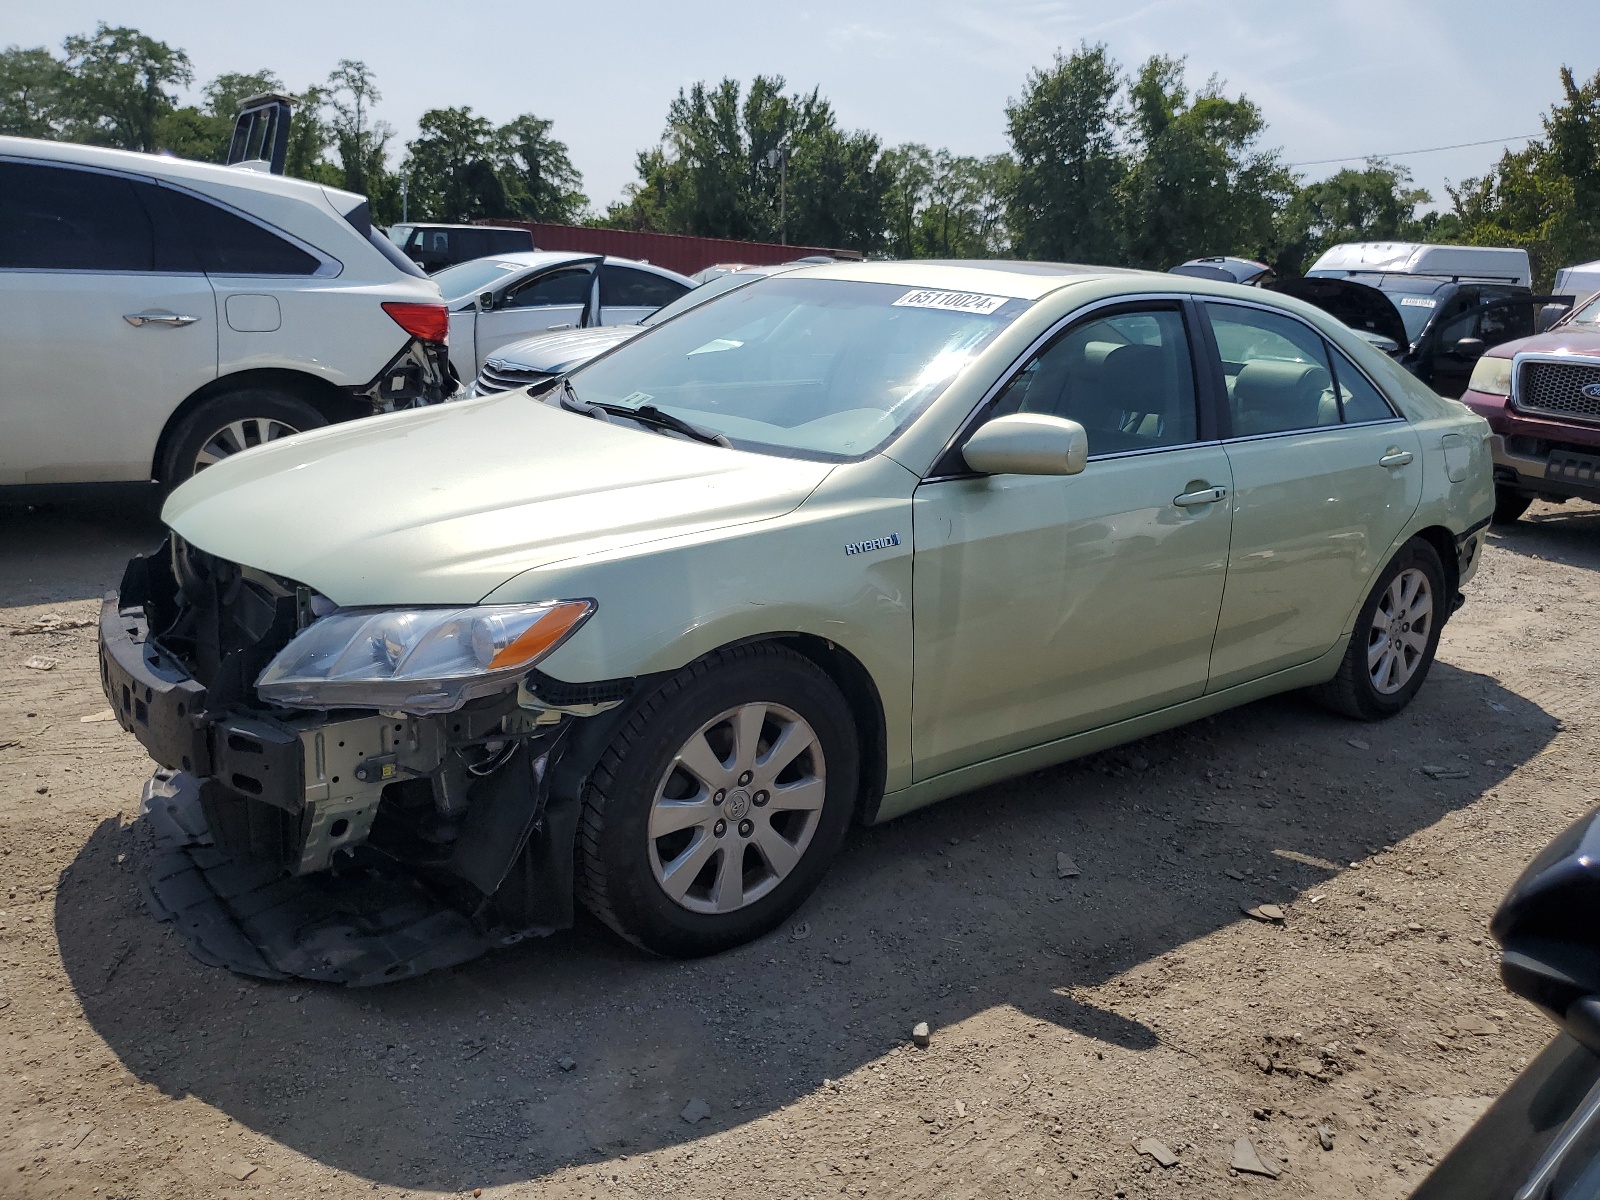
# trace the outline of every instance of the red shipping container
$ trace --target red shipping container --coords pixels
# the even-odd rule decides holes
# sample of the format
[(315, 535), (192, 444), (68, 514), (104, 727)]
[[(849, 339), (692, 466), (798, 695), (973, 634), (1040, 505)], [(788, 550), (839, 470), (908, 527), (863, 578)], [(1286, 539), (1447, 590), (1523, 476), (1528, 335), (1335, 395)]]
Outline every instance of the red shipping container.
[(499, 219), (476, 222), (480, 224), (525, 228), (533, 233), (535, 247), (540, 250), (569, 250), (638, 259), (688, 275), (718, 263), (768, 265), (818, 255), (855, 260), (863, 258), (860, 252), (805, 246), (546, 223)]

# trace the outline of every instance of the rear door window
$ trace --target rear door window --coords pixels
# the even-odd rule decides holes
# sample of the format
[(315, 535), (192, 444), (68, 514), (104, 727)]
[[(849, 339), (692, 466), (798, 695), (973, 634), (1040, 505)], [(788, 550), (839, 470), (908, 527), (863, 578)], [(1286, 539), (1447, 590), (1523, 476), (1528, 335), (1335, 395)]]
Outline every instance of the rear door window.
[(0, 268), (140, 272), (158, 271), (156, 226), (148, 204), (155, 186), (111, 174), (42, 165), (0, 161)]
[(688, 289), (675, 281), (651, 272), (607, 264), (600, 268), (601, 305), (607, 307), (641, 307), (658, 308), (675, 300)]
[(1246, 437), (1339, 425), (1342, 421), (1323, 338), (1309, 327), (1289, 317), (1257, 309), (1207, 302), (1203, 306), (1209, 317), (1223, 364), (1233, 437)]
[(320, 266), (318, 259), (280, 236), (213, 203), (171, 188), (162, 189), (181, 227), (188, 231), (205, 271), (211, 274), (300, 276), (313, 275)]

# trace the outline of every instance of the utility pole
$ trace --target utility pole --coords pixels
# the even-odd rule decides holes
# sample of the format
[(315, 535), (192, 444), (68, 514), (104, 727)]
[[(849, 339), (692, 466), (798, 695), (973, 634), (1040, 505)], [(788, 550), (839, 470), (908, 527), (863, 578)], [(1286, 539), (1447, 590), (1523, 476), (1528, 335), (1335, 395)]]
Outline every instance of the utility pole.
[(790, 153), (790, 147), (786, 143), (768, 152), (766, 159), (769, 169), (773, 166), (778, 166), (780, 170), (780, 244), (787, 245), (786, 226), (786, 181), (787, 163)]
[(408, 181), (403, 175), (400, 181), (400, 194), (402, 202), (402, 222), (408, 221), (408, 206), (407, 202), (408, 190)]

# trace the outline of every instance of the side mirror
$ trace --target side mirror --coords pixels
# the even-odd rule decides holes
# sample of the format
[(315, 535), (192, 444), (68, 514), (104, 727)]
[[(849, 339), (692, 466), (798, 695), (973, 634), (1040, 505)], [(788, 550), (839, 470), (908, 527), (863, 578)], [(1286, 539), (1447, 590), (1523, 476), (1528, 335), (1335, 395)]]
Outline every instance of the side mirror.
[(476, 301), (476, 307), (479, 312), (488, 312), (492, 310), (494, 306), (495, 300), (494, 294), (488, 290), (479, 294)]
[(1485, 340), (1475, 337), (1466, 337), (1458, 340), (1452, 348), (1453, 352), (1463, 357), (1470, 358), (1476, 358), (1481, 357), (1487, 348)]
[(1600, 811), (1597, 807), (1555, 838), (1518, 879), (1491, 920), (1490, 931), (1502, 948), (1501, 975), (1509, 990), (1531, 1001), (1581, 1044), (1600, 1055), (1600, 918)]
[(1085, 470), (1088, 450), (1088, 436), (1082, 425), (1072, 420), (1042, 414), (1018, 413), (995, 418), (984, 424), (969, 438), (962, 451), (965, 461), (973, 470), (987, 474), (1052, 475), (1073, 475)]
[(1535, 316), (1535, 333), (1542, 333), (1547, 331), (1570, 310), (1570, 305), (1555, 303), (1541, 305)]

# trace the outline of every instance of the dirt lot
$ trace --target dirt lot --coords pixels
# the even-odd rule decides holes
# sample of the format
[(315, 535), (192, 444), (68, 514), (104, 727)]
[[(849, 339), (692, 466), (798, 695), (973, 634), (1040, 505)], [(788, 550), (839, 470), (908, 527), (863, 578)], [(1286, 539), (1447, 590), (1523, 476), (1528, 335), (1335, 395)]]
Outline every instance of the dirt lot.
[[(1280, 698), (858, 833), (795, 925), (739, 952), (694, 964), (649, 960), (593, 926), (388, 989), (359, 991), (257, 982), (200, 965), (141, 906), (141, 828), (131, 823), (149, 763), (101, 709), (90, 619), (128, 554), (158, 538), (149, 515), (101, 507), (0, 515), (0, 1197), (337, 1196), (927, 1196), (1403, 1196), (1550, 1034), (1542, 1020), (1500, 989), (1485, 923), (1504, 888), (1552, 833), (1592, 803), (1600, 509), (1535, 510), (1493, 545), (1418, 703), (1384, 726), (1351, 725), (1296, 697)], [(1237, 1137), (1284, 1168), (1277, 1180), (1229, 1171)], [(1281, 904), (1282, 925), (1242, 916), (1240, 902)], [(1156, 1137), (1178, 1160), (1164, 1169), (1134, 1147)], [(934, 1027), (931, 1047), (914, 1049), (906, 1035), (922, 1019)], [(1059, 879), (1057, 853), (1069, 854), (1082, 874)], [(696, 1098), (711, 1111), (694, 1125), (680, 1114)], [(66, 624), (31, 633), (49, 613)]]

